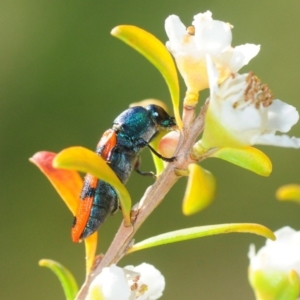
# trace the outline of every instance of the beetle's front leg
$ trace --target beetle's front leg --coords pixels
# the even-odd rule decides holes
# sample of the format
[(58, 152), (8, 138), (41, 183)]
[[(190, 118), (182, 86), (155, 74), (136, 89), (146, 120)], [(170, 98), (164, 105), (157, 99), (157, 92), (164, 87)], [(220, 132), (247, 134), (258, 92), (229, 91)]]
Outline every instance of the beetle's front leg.
[(140, 138), (141, 139), (137, 139), (136, 142), (137, 147), (144, 148), (142, 147), (148, 146), (148, 147), (152, 152), (153, 153), (158, 157), (163, 160), (167, 162), (174, 162), (176, 159), (176, 157), (167, 158), (158, 153), (153, 147), (151, 147), (149, 143), (144, 140)]
[(150, 171), (148, 172), (144, 172), (139, 170), (140, 165), (141, 161), (141, 159), (139, 155), (136, 163), (134, 167), (134, 170), (139, 174), (143, 176), (150, 176), (154, 178), (155, 179), (156, 179), (156, 175), (155, 173)]

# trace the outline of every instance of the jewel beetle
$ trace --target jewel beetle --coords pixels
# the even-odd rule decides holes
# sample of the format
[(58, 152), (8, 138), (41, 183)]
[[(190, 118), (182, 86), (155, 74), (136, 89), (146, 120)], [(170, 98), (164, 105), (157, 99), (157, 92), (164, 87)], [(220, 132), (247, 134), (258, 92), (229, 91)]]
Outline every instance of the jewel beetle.
[[(96, 153), (106, 160), (108, 164), (123, 184), (127, 182), (132, 171), (134, 170), (143, 175), (148, 175), (153, 174), (139, 171), (139, 155), (141, 150), (147, 146), (153, 152), (162, 159), (169, 162), (173, 161), (175, 158), (167, 158), (163, 157), (152, 148), (149, 144), (161, 130), (170, 131), (178, 128), (177, 127), (174, 117), (169, 116), (165, 110), (157, 105), (149, 105), (145, 107), (139, 106), (132, 107), (122, 112), (113, 122), (113, 126), (103, 134), (96, 148)], [(72, 229), (72, 241), (77, 242), (86, 238), (96, 231), (105, 220), (109, 214), (114, 214), (119, 208), (119, 200), (115, 190), (112, 186), (90, 174), (86, 174), (81, 194), (79, 207), (75, 217)]]

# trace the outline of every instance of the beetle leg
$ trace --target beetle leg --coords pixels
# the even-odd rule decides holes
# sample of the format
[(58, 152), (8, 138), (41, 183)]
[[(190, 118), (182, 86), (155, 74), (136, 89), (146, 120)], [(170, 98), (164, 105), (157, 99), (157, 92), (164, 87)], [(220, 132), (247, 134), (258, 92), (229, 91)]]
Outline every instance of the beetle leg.
[(168, 158), (164, 157), (160, 154), (153, 148), (148, 144), (147, 145), (152, 152), (153, 153), (158, 157), (163, 160), (167, 162), (173, 162), (177, 159), (176, 158), (175, 156), (170, 158)]
[(142, 139), (138, 139), (136, 143), (137, 143), (138, 147), (143, 147), (148, 146), (151, 151), (158, 157), (163, 160), (167, 162), (174, 162), (176, 159), (176, 157), (167, 158), (158, 153), (155, 149), (150, 146), (149, 143)]
[(140, 156), (139, 156), (137, 161), (134, 167), (134, 170), (139, 174), (143, 176), (150, 176), (154, 178), (155, 180), (156, 178), (156, 174), (150, 171), (148, 172), (144, 172), (139, 170), (140, 163), (141, 161)]

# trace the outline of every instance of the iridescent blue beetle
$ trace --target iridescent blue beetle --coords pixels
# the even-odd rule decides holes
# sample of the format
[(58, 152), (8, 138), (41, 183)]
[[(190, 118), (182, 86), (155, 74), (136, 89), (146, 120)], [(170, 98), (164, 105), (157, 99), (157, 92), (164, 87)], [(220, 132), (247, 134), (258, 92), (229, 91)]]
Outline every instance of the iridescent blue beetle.
[[(139, 161), (139, 154), (142, 149), (147, 146), (159, 157), (166, 161), (171, 162), (176, 158), (164, 158), (152, 148), (149, 144), (161, 130), (169, 131), (177, 128), (174, 117), (169, 116), (164, 109), (156, 105), (150, 105), (146, 107), (136, 106), (128, 109), (123, 112), (114, 120), (112, 128), (107, 130), (100, 139), (96, 149), (96, 153), (106, 160), (108, 164), (124, 185), (127, 181), (132, 171), (135, 170), (141, 174), (151, 174), (138, 171)], [(91, 174), (87, 174), (84, 179), (84, 183), (80, 198), (81, 198), (79, 208), (75, 217), (72, 229), (72, 239), (75, 243), (87, 237), (96, 231), (105, 220), (109, 214), (113, 214), (119, 209), (119, 200), (113, 187), (107, 183), (98, 179)]]

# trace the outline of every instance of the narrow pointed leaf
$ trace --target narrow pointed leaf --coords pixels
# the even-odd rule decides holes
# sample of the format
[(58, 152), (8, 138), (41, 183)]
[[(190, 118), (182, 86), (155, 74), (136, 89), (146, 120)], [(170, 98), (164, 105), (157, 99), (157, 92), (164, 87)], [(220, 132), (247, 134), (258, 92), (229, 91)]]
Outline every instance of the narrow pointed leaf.
[(278, 200), (287, 201), (294, 201), (300, 203), (300, 185), (296, 184), (287, 184), (289, 185), (285, 185), (279, 188), (276, 193), (276, 197)]
[(111, 32), (112, 35), (118, 38), (130, 46), (141, 54), (151, 62), (160, 72), (164, 78), (168, 86), (170, 92), (173, 105), (175, 118), (179, 127), (182, 128), (182, 123), (179, 112), (179, 86), (178, 77), (174, 61), (171, 55), (163, 43), (150, 33), (142, 29), (135, 26), (129, 25), (121, 25), (114, 28)]
[(74, 300), (78, 291), (78, 287), (75, 279), (71, 272), (62, 265), (55, 261), (48, 259), (43, 259), (39, 261), (39, 265), (51, 269), (58, 278), (62, 286), (67, 300)]
[(88, 237), (84, 240), (85, 244), (86, 262), (86, 274), (88, 275), (90, 272), (93, 266), (97, 248), (98, 237), (98, 233), (96, 232), (93, 233), (93, 234)]
[(132, 246), (126, 253), (131, 253), (140, 250), (161, 245), (177, 242), (208, 236), (219, 234), (238, 232), (251, 233), (258, 234), (270, 239), (275, 240), (275, 235), (269, 229), (264, 226), (258, 224), (244, 223), (239, 223), (235, 224), (227, 224), (213, 225), (194, 227), (170, 232), (158, 235), (147, 239)]
[(70, 169), (77, 170), (82, 172), (89, 173), (106, 182), (113, 186), (119, 198), (124, 220), (125, 227), (131, 225), (130, 219), (131, 199), (129, 194), (127, 190), (112, 170), (107, 164), (106, 161), (99, 156), (95, 153), (85, 148), (81, 147), (71, 147), (66, 149), (65, 149), (58, 153), (53, 162), (53, 166), (57, 168)]
[(205, 208), (211, 203), (215, 196), (216, 186), (216, 182), (214, 176), (208, 171), (202, 168), (196, 164), (191, 164), (188, 166), (189, 174), (188, 181), (183, 202), (183, 214), (188, 215), (194, 214), (200, 211)]
[(29, 160), (37, 166), (44, 174), (49, 180), (63, 200), (74, 216), (76, 212), (79, 204), (79, 197), (82, 187), (83, 183), (81, 178), (78, 172), (71, 170), (56, 169), (52, 166), (52, 162), (56, 155), (57, 154), (50, 152), (42, 151), (37, 153), (32, 157)]
[(221, 148), (212, 154), (211, 157), (214, 157), (222, 159), (239, 166), (243, 168), (247, 169), (262, 176), (269, 176), (272, 170), (272, 164), (269, 158), (261, 151), (257, 149), (252, 147), (238, 148), (228, 148), (224, 147), (226, 148)]

